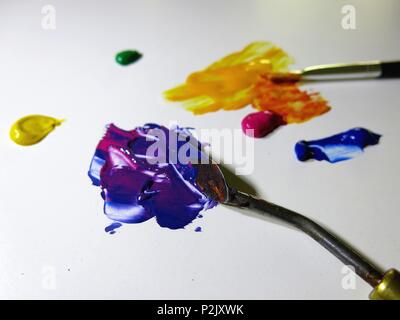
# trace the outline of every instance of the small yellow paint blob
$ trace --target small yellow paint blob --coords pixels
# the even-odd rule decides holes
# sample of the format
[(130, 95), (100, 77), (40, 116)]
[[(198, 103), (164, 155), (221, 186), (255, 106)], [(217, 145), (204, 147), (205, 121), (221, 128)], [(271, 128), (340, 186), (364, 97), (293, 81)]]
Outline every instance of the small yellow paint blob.
[(27, 146), (35, 144), (39, 142), (43, 139), (52, 131), (64, 121), (47, 116), (41, 115), (30, 115), (22, 118), (16, 121), (12, 126), (10, 130), (10, 137), (15, 143), (23, 146)]

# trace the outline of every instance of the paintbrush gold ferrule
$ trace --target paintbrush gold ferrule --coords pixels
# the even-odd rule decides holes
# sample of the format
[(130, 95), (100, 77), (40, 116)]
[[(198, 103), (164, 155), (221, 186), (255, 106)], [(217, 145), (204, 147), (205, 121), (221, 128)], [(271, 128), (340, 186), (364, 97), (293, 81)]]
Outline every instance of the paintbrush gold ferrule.
[(277, 82), (297, 82), (301, 80), (302, 76), (302, 71), (300, 70), (293, 70), (295, 71), (285, 72), (281, 72), (273, 73), (271, 76), (272, 81)]
[(371, 300), (400, 300), (400, 272), (395, 269), (390, 269), (384, 274), (382, 279), (378, 285), (374, 289), (369, 296)]

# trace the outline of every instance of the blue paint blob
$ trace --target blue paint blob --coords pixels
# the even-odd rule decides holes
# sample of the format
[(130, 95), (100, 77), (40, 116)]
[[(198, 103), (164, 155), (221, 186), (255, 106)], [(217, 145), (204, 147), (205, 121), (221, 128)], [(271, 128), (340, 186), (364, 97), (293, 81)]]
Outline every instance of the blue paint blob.
[(98, 145), (92, 160), (88, 174), (95, 186), (99, 186), (102, 190), (101, 195), (104, 200), (104, 213), (112, 220), (124, 223), (142, 223), (154, 217), (160, 226), (172, 229), (178, 229), (183, 228), (197, 218), (200, 211), (211, 208), (217, 204), (202, 193), (195, 182), (197, 171), (192, 163), (207, 163), (208, 157), (203, 151), (202, 144), (193, 137), (188, 128), (181, 128), (177, 127), (170, 129), (154, 124), (147, 124), (130, 131), (125, 131), (110, 123), (105, 135)]
[(122, 224), (118, 222), (115, 222), (111, 224), (105, 228), (105, 232), (112, 234), (114, 234), (116, 232), (115, 229), (119, 228), (123, 225)]
[(200, 227), (196, 227), (194, 231), (197, 232), (202, 232), (202, 228)]
[(296, 143), (295, 147), (295, 151), (298, 161), (306, 161), (310, 159), (314, 159), (319, 161), (324, 160), (333, 163), (350, 159), (363, 152), (364, 148), (370, 145), (374, 145), (378, 144), (381, 136), (363, 128), (354, 128), (347, 131), (325, 138), (317, 140), (307, 141), (302, 140)]

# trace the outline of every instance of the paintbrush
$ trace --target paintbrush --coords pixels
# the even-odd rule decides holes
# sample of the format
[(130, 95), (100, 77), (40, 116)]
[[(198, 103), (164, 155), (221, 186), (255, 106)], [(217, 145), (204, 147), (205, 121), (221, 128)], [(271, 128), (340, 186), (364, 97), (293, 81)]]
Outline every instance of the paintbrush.
[(369, 297), (374, 300), (400, 300), (400, 272), (395, 269), (391, 269), (384, 273), (353, 249), (346, 243), (330, 232), (326, 229), (310, 219), (298, 213), (266, 201), (236, 190), (228, 186), (224, 176), (219, 166), (213, 162), (209, 164), (194, 164), (197, 170), (196, 182), (201, 191), (210, 198), (220, 203), (254, 211), (264, 217), (271, 218), (279, 222), (286, 224), (306, 233), (343, 262), (345, 265), (354, 267), (354, 272), (374, 288)]
[(285, 72), (274, 73), (270, 76), (273, 81), (280, 82), (314, 81), (339, 80), (373, 79), (400, 78), (400, 61), (387, 62), (375, 61), (368, 61), (366, 62), (348, 63), (330, 64), (313, 66), (307, 67), (301, 70), (296, 70)]

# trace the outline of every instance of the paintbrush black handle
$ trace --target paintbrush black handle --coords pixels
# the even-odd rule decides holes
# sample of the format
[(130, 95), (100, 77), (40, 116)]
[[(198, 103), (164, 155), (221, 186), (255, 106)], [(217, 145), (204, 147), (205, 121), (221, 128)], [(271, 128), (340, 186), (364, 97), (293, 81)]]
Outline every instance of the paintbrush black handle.
[(382, 279), (383, 275), (374, 266), (342, 240), (330, 232), (326, 229), (310, 219), (300, 214), (285, 208), (247, 194), (231, 189), (228, 203), (236, 206), (256, 211), (260, 214), (269, 218), (274, 218), (279, 221), (284, 222), (306, 233), (339, 259), (346, 265), (354, 267), (356, 273), (373, 287), (377, 286)]
[(393, 62), (382, 62), (381, 65), (381, 73), (380, 78), (400, 78), (400, 61), (395, 61)]

